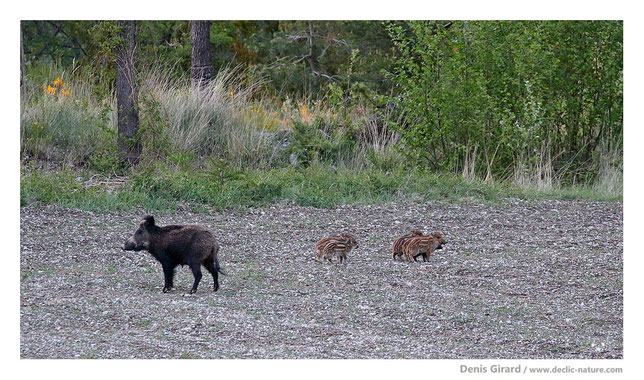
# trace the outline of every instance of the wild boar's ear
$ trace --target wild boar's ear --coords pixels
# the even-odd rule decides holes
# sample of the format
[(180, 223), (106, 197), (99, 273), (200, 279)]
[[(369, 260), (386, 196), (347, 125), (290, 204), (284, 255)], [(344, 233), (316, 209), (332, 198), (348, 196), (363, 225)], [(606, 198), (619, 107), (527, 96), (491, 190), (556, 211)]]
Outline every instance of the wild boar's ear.
[(151, 215), (147, 215), (144, 219), (145, 223), (145, 227), (155, 226), (155, 221), (153, 216)]

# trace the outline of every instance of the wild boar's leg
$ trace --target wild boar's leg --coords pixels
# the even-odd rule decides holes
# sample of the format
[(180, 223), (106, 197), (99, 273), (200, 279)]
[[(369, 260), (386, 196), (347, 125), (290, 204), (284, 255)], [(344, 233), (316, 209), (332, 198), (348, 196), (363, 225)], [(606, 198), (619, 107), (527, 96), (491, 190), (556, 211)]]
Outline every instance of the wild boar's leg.
[(214, 291), (217, 291), (219, 287), (218, 278), (218, 271), (214, 263), (214, 259), (212, 258), (208, 258), (204, 261), (204, 265), (206, 268), (211, 274), (213, 278), (214, 284)]
[(173, 288), (173, 284), (174, 268), (172, 265), (162, 263), (163, 270), (164, 274), (164, 282), (165, 280), (163, 291), (165, 293), (169, 291)]
[(195, 293), (197, 290), (198, 285), (202, 277), (201, 267), (201, 263), (196, 262), (194, 262), (190, 264), (194, 277), (194, 283), (190, 293), (191, 294)]

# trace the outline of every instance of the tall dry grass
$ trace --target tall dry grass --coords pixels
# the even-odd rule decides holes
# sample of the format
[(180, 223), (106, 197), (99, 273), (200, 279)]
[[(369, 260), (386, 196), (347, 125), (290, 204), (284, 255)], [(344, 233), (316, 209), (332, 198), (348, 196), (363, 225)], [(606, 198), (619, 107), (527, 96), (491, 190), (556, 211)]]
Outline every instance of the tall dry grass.
[(603, 194), (612, 195), (619, 195), (623, 194), (623, 153), (621, 140), (617, 144), (612, 144), (602, 143), (599, 148), (599, 165), (598, 174), (593, 185), (594, 190)]
[(515, 162), (512, 173), (511, 182), (521, 188), (526, 189), (535, 189), (541, 191), (548, 191), (553, 189), (559, 187), (559, 180), (555, 172), (553, 165), (553, 157), (550, 146), (547, 142), (543, 142), (535, 154), (529, 155), (525, 154), (519, 157)]
[(267, 124), (266, 114), (253, 112), (251, 97), (261, 88), (261, 80), (249, 81), (247, 76), (237, 68), (222, 70), (210, 83), (200, 85), (192, 83), (188, 77), (177, 78), (168, 70), (156, 68), (142, 74), (143, 78), (141, 91), (147, 94), (160, 105), (160, 111), (164, 124), (164, 130), (173, 146), (173, 150), (192, 153), (201, 157), (217, 157), (226, 160), (235, 167), (261, 168), (270, 166), (275, 157), (270, 135), (263, 131), (263, 126)]

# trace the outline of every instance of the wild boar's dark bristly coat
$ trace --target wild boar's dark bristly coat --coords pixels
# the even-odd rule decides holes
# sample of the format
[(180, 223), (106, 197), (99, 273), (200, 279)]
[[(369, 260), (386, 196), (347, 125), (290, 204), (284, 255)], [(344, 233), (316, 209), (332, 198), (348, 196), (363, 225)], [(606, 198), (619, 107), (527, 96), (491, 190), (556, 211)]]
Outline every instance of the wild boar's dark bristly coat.
[(187, 265), (191, 268), (194, 278), (194, 283), (190, 293), (195, 293), (202, 276), (201, 269), (201, 264), (212, 274), (214, 282), (214, 292), (219, 289), (218, 273), (223, 273), (220, 268), (218, 258), (219, 245), (212, 231), (206, 228), (195, 225), (170, 225), (161, 227), (156, 225), (153, 216), (148, 215), (141, 222), (135, 233), (123, 244), (122, 249), (128, 251), (135, 251), (146, 250), (161, 263), (163, 269), (165, 282), (163, 292), (167, 292), (173, 288), (173, 280), (175, 268), (179, 265)]

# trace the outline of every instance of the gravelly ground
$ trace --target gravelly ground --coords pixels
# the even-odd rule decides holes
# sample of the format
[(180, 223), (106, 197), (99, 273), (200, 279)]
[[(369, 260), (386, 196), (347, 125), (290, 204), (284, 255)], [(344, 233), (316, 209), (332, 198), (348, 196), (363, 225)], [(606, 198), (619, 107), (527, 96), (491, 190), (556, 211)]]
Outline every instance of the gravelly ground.
[[(162, 294), (163, 277), (160, 265), (146, 252), (123, 252), (118, 248), (137, 226), (143, 212), (94, 213), (51, 206), (21, 208), (21, 358), (523, 358), (623, 358), (623, 236), (623, 204), (573, 201), (529, 201), (507, 200), (501, 204), (459, 203), (393, 203), (377, 206), (347, 206), (326, 210), (289, 205), (203, 214), (181, 211), (156, 215), (158, 225), (199, 223), (214, 230), (221, 244), (220, 259), (227, 276), (221, 276), (221, 290), (213, 294), (210, 275), (206, 272), (196, 295), (184, 296), (193, 282), (188, 267), (178, 268), (175, 280), (176, 292)], [(426, 263), (392, 262), (390, 248), (393, 239), (414, 227), (444, 233), (449, 242)], [(322, 235), (347, 230), (357, 235), (360, 247), (350, 253), (347, 266), (315, 263), (313, 245)]]

